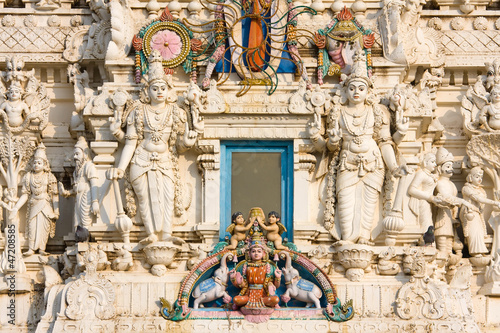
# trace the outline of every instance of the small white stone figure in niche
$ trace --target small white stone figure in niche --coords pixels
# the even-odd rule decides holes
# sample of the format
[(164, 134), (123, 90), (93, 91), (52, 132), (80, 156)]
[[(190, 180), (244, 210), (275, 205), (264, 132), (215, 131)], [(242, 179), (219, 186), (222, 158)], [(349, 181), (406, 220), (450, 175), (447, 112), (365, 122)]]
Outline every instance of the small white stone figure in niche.
[(232, 216), (232, 222), (230, 226), (225, 230), (231, 234), (230, 243), (225, 249), (229, 249), (233, 250), (236, 249), (239, 242), (245, 240), (247, 232), (254, 224), (249, 221), (245, 226), (245, 220), (241, 212), (235, 212)]
[(465, 200), (469, 202), (471, 206), (464, 207), (460, 212), (460, 219), (462, 223), (466, 242), (471, 256), (479, 257), (487, 254), (488, 252), (485, 242), (486, 231), (486, 227), (483, 215), (483, 209), (486, 204), (492, 205), (494, 209), (500, 210), (500, 202), (488, 199), (486, 193), (481, 184), (482, 182), (484, 171), (479, 167), (473, 167), (466, 179), (467, 182), (462, 189), (462, 193)]
[(29, 250), (22, 255), (29, 256), (33, 254), (38, 250), (41, 255), (48, 255), (45, 251), (49, 236), (54, 238), (55, 232), (55, 221), (59, 218), (58, 195), (58, 191), (56, 178), (50, 171), (50, 167), (46, 156), (45, 147), (42, 142), (38, 147), (34, 154), (31, 170), (25, 175), (22, 181), (22, 194), (18, 201), (12, 209), (12, 213), (16, 214), (23, 205), (28, 201), (27, 226), (26, 234), (28, 239)]
[(436, 191), (438, 196), (442, 197), (443, 201), (443, 205), (439, 205), (435, 220), (435, 237), (437, 249), (448, 254), (452, 253), (453, 242), (461, 244), (456, 231), (456, 227), (459, 222), (457, 219), (459, 206), (466, 206), (473, 208), (467, 201), (457, 197), (458, 191), (456, 186), (451, 180), (453, 173), (453, 162), (454, 158), (452, 154), (448, 152), (445, 148), (441, 147), (436, 154), (437, 168), (439, 176), (436, 186)]
[[(391, 116), (386, 107), (376, 102), (372, 93), (373, 84), (367, 73), (365, 56), (359, 51), (355, 53), (352, 73), (347, 77), (343, 76), (340, 102), (335, 104), (327, 119), (327, 139), (320, 135), (321, 123), (319, 114), (315, 114), (315, 119), (308, 127), (308, 133), (316, 149), (320, 151), (327, 149), (333, 152), (333, 160), (328, 170), (327, 192), (325, 218), (325, 227), (330, 230), (335, 237), (351, 243), (370, 244), (376, 209), (385, 178), (386, 168), (397, 178), (407, 173), (406, 165), (398, 166), (393, 145), (399, 145), (408, 130), (409, 124), (408, 119), (399, 111), (395, 113), (395, 132), (391, 134)], [(338, 215), (339, 231), (332, 228), (336, 213)]]
[[(138, 199), (139, 212), (148, 236), (140, 242), (146, 245), (158, 241), (173, 241), (177, 243), (184, 242), (180, 239), (172, 236), (172, 228), (174, 213), (180, 217), (183, 212), (181, 196), (181, 184), (178, 167), (178, 152), (192, 147), (196, 142), (198, 133), (203, 132), (204, 124), (200, 117), (191, 117), (193, 129), (190, 129), (185, 111), (178, 107), (175, 101), (168, 101), (169, 89), (173, 88), (170, 77), (165, 74), (162, 65), (162, 58), (158, 51), (153, 51), (150, 57), (150, 64), (148, 81), (143, 90), (143, 103), (133, 109), (122, 117), (118, 115), (112, 122), (112, 132), (118, 140), (125, 139), (125, 144), (117, 167), (109, 170), (108, 178), (113, 179), (122, 178), (125, 174), (125, 170), (130, 163), (130, 181)], [(125, 132), (120, 128), (122, 124), (127, 126)]]
[(408, 189), (408, 194), (410, 197), (409, 206), (412, 212), (417, 216), (422, 232), (427, 231), (429, 226), (433, 225), (431, 204), (438, 204), (442, 201), (439, 196), (434, 196), (434, 190), (437, 184), (438, 176), (435, 172), (436, 170), (436, 156), (432, 153), (426, 153), (422, 160), (420, 169), (416, 173)]
[(0, 110), (4, 111), (7, 115), (8, 123), (10, 127), (18, 127), (23, 123), (25, 118), (30, 112), (28, 105), (22, 100), (23, 89), (20, 83), (14, 80), (8, 89), (6, 94), (7, 98), (0, 106)]
[(73, 153), (73, 158), (75, 162), (75, 169), (73, 173), (73, 186), (71, 190), (65, 190), (63, 184), (59, 182), (59, 191), (63, 197), (76, 196), (73, 220), (73, 230), (80, 226), (88, 229), (92, 225), (93, 216), (99, 216), (98, 189), (98, 176), (96, 168), (94, 164), (91, 160), (89, 147), (84, 137), (79, 137), (78, 141), (75, 145)]
[(490, 103), (483, 107), (479, 116), (479, 120), (485, 127), (489, 131), (493, 131), (500, 130), (500, 85), (494, 85), (490, 93)]
[(268, 221), (266, 225), (258, 218), (258, 223), (262, 229), (266, 231), (266, 237), (268, 241), (273, 241), (275, 249), (279, 250), (286, 249), (286, 247), (282, 245), (282, 239), (281, 234), (287, 231), (283, 224), (281, 222), (279, 213), (275, 211), (268, 212)]

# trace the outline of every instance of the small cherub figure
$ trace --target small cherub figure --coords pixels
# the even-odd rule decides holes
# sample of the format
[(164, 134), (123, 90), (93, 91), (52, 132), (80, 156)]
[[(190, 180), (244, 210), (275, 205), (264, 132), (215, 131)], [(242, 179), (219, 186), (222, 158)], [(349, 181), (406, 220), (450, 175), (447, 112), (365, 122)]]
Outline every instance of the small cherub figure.
[(9, 126), (14, 127), (20, 126), (24, 120), (23, 116), (29, 115), (30, 110), (27, 104), (21, 99), (23, 91), (22, 87), (20, 83), (14, 80), (10, 86), (7, 91), (7, 98), (0, 106), (0, 110), (5, 111), (8, 121)]
[(494, 85), (490, 93), (490, 103), (483, 107), (479, 116), (480, 121), (485, 127), (489, 131), (493, 131), (500, 130), (500, 85)]
[(272, 211), (268, 213), (268, 220), (266, 225), (261, 220), (257, 219), (259, 224), (262, 229), (267, 231), (266, 236), (267, 240), (273, 242), (276, 249), (281, 250), (286, 249), (286, 247), (282, 245), (282, 239), (281, 235), (288, 230), (285, 227), (280, 221), (280, 215), (277, 211)]
[(230, 244), (224, 249), (228, 249), (232, 250), (236, 249), (239, 242), (245, 240), (246, 236), (246, 232), (252, 227), (253, 223), (247, 223), (245, 226), (245, 220), (241, 212), (236, 212), (232, 214), (232, 224), (225, 230), (232, 235), (230, 240)]

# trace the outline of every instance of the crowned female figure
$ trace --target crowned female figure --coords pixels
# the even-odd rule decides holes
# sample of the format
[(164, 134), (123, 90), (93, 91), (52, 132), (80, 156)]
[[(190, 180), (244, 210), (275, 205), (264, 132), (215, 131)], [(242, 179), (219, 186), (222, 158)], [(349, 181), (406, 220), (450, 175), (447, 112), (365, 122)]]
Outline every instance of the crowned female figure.
[(54, 238), (55, 232), (55, 222), (59, 216), (57, 180), (54, 175), (50, 172), (50, 168), (45, 151), (45, 147), (42, 142), (35, 152), (32, 162), (31, 169), (24, 177), (22, 181), (22, 195), (14, 206), (11, 214), (15, 215), (24, 204), (28, 202), (26, 235), (28, 239), (29, 250), (22, 255), (29, 256), (38, 250), (41, 255), (47, 255), (45, 251), (49, 236)]
[[(335, 237), (347, 242), (369, 244), (376, 210), (385, 178), (386, 167), (396, 178), (406, 173), (406, 165), (398, 166), (395, 154), (394, 146), (401, 142), (408, 129), (408, 120), (403, 116), (402, 111), (397, 111), (395, 119), (395, 132), (391, 134), (391, 116), (386, 107), (375, 102), (372, 92), (373, 84), (367, 73), (366, 60), (362, 50), (355, 52), (352, 73), (348, 76), (343, 75), (340, 93), (340, 101), (337, 101), (328, 116), (326, 138), (320, 136), (321, 124), (319, 113), (315, 115), (315, 120), (308, 126), (308, 131), (315, 148), (320, 151), (330, 150), (333, 156), (328, 168), (327, 201), (325, 216), (325, 226)], [(336, 212), (338, 223), (337, 230), (333, 228)], [(335, 202), (338, 211), (334, 212)]]
[(197, 115), (192, 117), (193, 130), (189, 128), (186, 112), (177, 106), (176, 102), (169, 100), (169, 88), (173, 88), (170, 75), (166, 75), (162, 66), (162, 56), (157, 50), (153, 50), (150, 57), (148, 79), (142, 92), (141, 104), (125, 110), (122, 116), (116, 116), (112, 123), (111, 130), (117, 139), (125, 142), (121, 157), (116, 168), (112, 168), (108, 174), (108, 178), (113, 179), (122, 178), (128, 165), (130, 164), (130, 182), (137, 196), (139, 212), (147, 233), (148, 237), (142, 240), (141, 244), (149, 244), (159, 240), (180, 242), (179, 239), (172, 237), (172, 227), (174, 212), (179, 216), (183, 214), (180, 193), (181, 185), (178, 167), (178, 152), (192, 147), (195, 143), (198, 133), (203, 132), (203, 123)]
[[(245, 314), (270, 314), (279, 302), (279, 297), (274, 293), (280, 284), (281, 278), (281, 271), (273, 262), (269, 260), (269, 253), (270, 249), (265, 245), (265, 241), (257, 219), (261, 219), (265, 216), (260, 208), (254, 208), (252, 210), (260, 210), (262, 213), (254, 217), (254, 226), (251, 232), (251, 240), (250, 245), (246, 253), (246, 260), (242, 261), (235, 269), (230, 272), (230, 278), (233, 285), (241, 289), (240, 294), (234, 297), (234, 304), (239, 307), (241, 312)], [(249, 219), (252, 220), (252, 211)]]

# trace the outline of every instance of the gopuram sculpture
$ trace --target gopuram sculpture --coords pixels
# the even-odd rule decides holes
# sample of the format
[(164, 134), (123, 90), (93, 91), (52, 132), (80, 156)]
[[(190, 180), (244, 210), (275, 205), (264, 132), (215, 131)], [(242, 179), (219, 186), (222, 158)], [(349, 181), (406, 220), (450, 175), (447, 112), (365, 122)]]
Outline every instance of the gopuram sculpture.
[(91, 159), (90, 150), (84, 137), (79, 137), (78, 141), (75, 146), (73, 153), (73, 157), (75, 164), (75, 169), (73, 173), (73, 186), (71, 190), (65, 190), (63, 184), (59, 182), (59, 192), (63, 197), (75, 196), (75, 205), (73, 221), (73, 228), (75, 232), (79, 226), (87, 229), (92, 225), (93, 216), (99, 215), (98, 188), (98, 176), (96, 168)]
[(26, 234), (28, 237), (28, 251), (22, 254), (25, 256), (31, 256), (37, 251), (42, 255), (47, 255), (46, 248), (48, 239), (55, 236), (56, 221), (59, 217), (59, 201), (57, 183), (56, 179), (50, 171), (50, 166), (45, 151), (45, 147), (42, 142), (37, 148), (34, 154), (30, 170), (23, 178), (22, 183), (22, 195), (12, 209), (11, 214), (15, 215), (24, 204), (28, 202), (28, 208)]
[[(400, 113), (396, 114), (395, 123), (396, 131), (391, 133), (391, 116), (386, 107), (376, 102), (372, 93), (373, 83), (368, 75), (365, 56), (359, 51), (354, 56), (352, 73), (343, 79), (339, 97), (327, 117), (326, 137), (321, 136), (321, 123), (318, 113), (314, 117), (314, 121), (308, 126), (308, 132), (316, 149), (320, 151), (329, 150), (333, 156), (327, 171), (328, 185), (325, 218), (325, 227), (339, 240), (362, 244), (371, 244), (371, 232), (373, 228), (375, 211), (384, 182), (386, 169), (394, 176), (399, 177), (406, 172), (406, 165), (398, 165), (393, 146), (401, 142), (408, 129), (408, 120)], [(336, 213), (338, 217), (338, 223), (334, 222)]]
[(149, 61), (149, 70), (147, 82), (143, 89), (143, 99), (141, 104), (118, 115), (113, 120), (111, 129), (114, 136), (119, 140), (125, 142), (121, 157), (116, 168), (110, 170), (108, 176), (111, 180), (124, 177), (126, 168), (130, 164), (129, 180), (138, 199), (139, 212), (148, 236), (140, 242), (147, 245), (159, 241), (182, 241), (172, 236), (173, 215), (182, 215), (180, 192), (181, 183), (177, 162), (179, 153), (194, 145), (199, 133), (203, 132), (204, 125), (198, 114), (190, 115), (193, 128), (189, 127), (186, 112), (178, 107), (174, 102), (169, 101), (169, 89), (173, 88), (171, 80), (164, 72), (160, 52), (152, 51)]
[(7, 332), (296, 332), (496, 332), (500, 325), (500, 216), (500, 58), (500, 6), (497, 0), (423, 1), (293, 0), (54, 1), (5, 0), (0, 4), (0, 184), (0, 333)]

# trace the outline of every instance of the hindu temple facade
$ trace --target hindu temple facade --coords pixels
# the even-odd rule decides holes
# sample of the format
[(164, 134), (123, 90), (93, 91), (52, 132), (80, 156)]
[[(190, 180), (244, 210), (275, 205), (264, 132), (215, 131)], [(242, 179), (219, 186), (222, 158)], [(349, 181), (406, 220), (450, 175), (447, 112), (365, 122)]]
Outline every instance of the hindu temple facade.
[(500, 326), (500, 116), (500, 3), (480, 0), (436, 1), (249, 0), (135, 1), (0, 0), (0, 332), (292, 332), (495, 332)]

